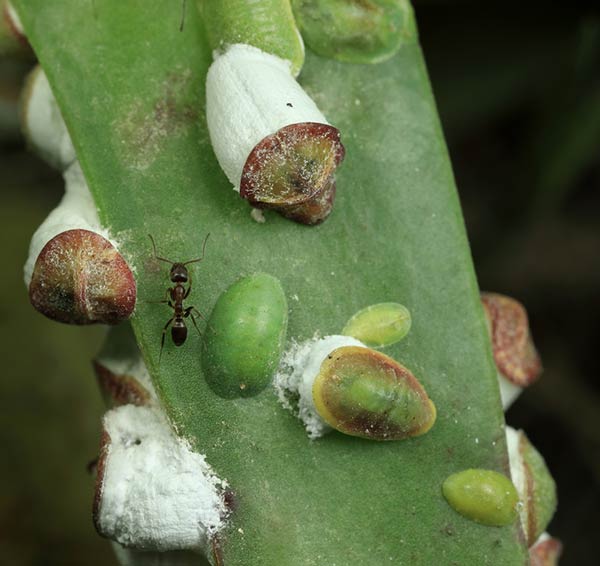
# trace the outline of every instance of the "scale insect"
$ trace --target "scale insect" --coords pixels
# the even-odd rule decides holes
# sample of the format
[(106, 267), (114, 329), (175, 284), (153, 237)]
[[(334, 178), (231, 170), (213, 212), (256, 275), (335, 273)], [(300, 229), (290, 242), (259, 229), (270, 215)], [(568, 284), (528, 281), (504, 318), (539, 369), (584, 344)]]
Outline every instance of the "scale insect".
[(174, 344), (178, 347), (184, 344), (187, 338), (187, 328), (185, 319), (190, 318), (199, 335), (201, 335), (195, 319), (195, 315), (204, 319), (203, 315), (194, 306), (184, 307), (183, 302), (190, 294), (192, 287), (191, 277), (186, 266), (203, 260), (207, 241), (211, 233), (208, 233), (204, 240), (202, 248), (202, 255), (198, 258), (184, 262), (175, 262), (169, 259), (158, 256), (153, 236), (149, 235), (152, 243), (155, 259), (171, 264), (169, 276), (170, 280), (174, 285), (166, 289), (167, 299), (155, 302), (166, 304), (173, 309), (173, 315), (164, 326), (162, 331), (159, 364), (161, 360), (167, 331), (171, 326), (171, 337)]

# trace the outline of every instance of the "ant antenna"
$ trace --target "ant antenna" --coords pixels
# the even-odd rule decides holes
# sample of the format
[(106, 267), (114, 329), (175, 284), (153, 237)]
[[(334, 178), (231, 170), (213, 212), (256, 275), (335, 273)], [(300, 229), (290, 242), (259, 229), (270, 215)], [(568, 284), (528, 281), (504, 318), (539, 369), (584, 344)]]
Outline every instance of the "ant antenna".
[(202, 254), (199, 258), (185, 262), (183, 265), (187, 265), (191, 263), (198, 262), (202, 261), (204, 258), (206, 245), (209, 237), (211, 233), (208, 233), (205, 238), (203, 244), (202, 250)]
[(182, 13), (180, 26), (179, 31), (182, 32), (184, 28), (185, 17), (187, 0), (183, 0), (182, 5)]
[(176, 262), (174, 262), (168, 259), (161, 257), (157, 256), (156, 246), (153, 238), (152, 235), (148, 234), (151, 240), (153, 247), (155, 259), (169, 263), (172, 265)]

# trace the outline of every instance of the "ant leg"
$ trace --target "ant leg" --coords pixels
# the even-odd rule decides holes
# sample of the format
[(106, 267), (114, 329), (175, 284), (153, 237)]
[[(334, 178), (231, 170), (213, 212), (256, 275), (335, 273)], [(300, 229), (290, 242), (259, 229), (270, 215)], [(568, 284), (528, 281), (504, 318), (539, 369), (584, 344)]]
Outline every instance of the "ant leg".
[(202, 314), (196, 307), (192, 306), (188, 308), (205, 321), (206, 321), (206, 319)]
[(155, 259), (169, 263), (172, 265), (176, 262), (174, 262), (168, 259), (158, 256), (157, 254), (155, 242), (152, 236), (153, 235), (148, 234), (151, 240), (153, 247), (153, 248)]
[(201, 312), (195, 307), (191, 306), (190, 308), (189, 306), (189, 310), (206, 322), (206, 327), (212, 331), (214, 332), (213, 327), (209, 324), (207, 320)]
[(188, 318), (189, 317), (192, 321), (200, 337), (202, 335), (198, 327), (195, 319), (193, 315), (193, 311), (196, 310), (195, 307), (191, 306), (191, 307), (186, 308), (184, 312), (184, 318)]
[(166, 292), (166, 299), (162, 300), (152, 300), (144, 301), (145, 303), (152, 304), (167, 304), (171, 307), (173, 307), (170, 297), (170, 290), (172, 289), (167, 289)]
[(192, 285), (192, 278), (191, 273), (188, 272), (188, 288), (187, 288), (183, 298), (184, 300), (187, 298), (191, 291)]
[(161, 341), (161, 345), (159, 357), (159, 367), (161, 361), (163, 349), (164, 347), (165, 337), (168, 327), (172, 324), (175, 319), (174, 315), (172, 318), (168, 320), (168, 321), (163, 328), (162, 332)]

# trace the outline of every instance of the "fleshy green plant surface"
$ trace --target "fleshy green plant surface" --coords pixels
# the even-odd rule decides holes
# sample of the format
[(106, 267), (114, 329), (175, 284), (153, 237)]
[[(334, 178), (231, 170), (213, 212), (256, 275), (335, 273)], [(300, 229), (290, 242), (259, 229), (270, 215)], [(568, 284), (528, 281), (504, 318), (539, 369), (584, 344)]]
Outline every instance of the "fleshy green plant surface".
[[(180, 12), (176, 3), (135, 1), (15, 0), (26, 31), (54, 90), (100, 212), (135, 271), (140, 299), (132, 322), (140, 346), (168, 414), (181, 434), (186, 435), (234, 490), (237, 504), (221, 542), (225, 566), (259, 564), (266, 566), (400, 564), (525, 564), (526, 552), (516, 523), (502, 528), (479, 525), (454, 513), (440, 494), (443, 479), (460, 469), (481, 467), (508, 473), (502, 414), (493, 363), (452, 174), (419, 46), (404, 46), (393, 59), (378, 65), (354, 66), (308, 55), (300, 81), (341, 134), (348, 154), (337, 175), (338, 193), (333, 213), (323, 225), (304, 227), (267, 212), (265, 225), (253, 221), (247, 204), (235, 194), (219, 167), (210, 146), (204, 116), (204, 79), (211, 57), (199, 16), (189, 7), (183, 32), (179, 32)], [(413, 322), (409, 336), (385, 351), (414, 371), (438, 409), (437, 423), (425, 436), (400, 442), (378, 443), (334, 433), (310, 442), (299, 422), (281, 406), (271, 387), (252, 398), (224, 399), (213, 393), (202, 376), (200, 338), (192, 327), (186, 344), (177, 349), (167, 340), (159, 367), (160, 334), (172, 311), (164, 305), (144, 302), (163, 298), (168, 283), (167, 268), (153, 259), (148, 233), (154, 235), (160, 255), (180, 261), (197, 257), (207, 231), (212, 234), (203, 263), (190, 265), (194, 285), (188, 301), (207, 316), (220, 293), (241, 276), (262, 270), (280, 279), (290, 305), (288, 337), (298, 340), (338, 332), (351, 315), (367, 304), (399, 301), (411, 310)]]

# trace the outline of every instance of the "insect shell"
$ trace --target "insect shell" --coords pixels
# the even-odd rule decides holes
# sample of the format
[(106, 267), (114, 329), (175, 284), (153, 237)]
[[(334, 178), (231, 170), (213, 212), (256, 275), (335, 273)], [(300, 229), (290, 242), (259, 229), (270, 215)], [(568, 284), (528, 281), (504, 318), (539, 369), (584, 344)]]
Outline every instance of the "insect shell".
[(209, 318), (205, 338), (203, 342), (202, 362), (206, 380), (215, 393), (225, 398), (254, 396), (267, 387), (279, 363), (285, 340), (287, 328), (288, 308), (284, 292), (279, 281), (274, 277), (265, 273), (257, 273), (238, 280), (222, 293), (218, 299)]

